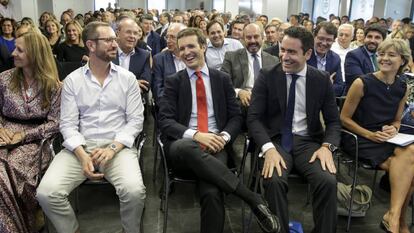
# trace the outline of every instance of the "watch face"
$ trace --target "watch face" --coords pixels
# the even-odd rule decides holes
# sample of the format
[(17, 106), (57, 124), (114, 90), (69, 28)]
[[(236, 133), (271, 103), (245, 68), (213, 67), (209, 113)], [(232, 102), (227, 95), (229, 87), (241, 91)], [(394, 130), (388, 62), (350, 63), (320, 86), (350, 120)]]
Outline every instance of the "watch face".
[(117, 148), (115, 144), (110, 144), (110, 146), (109, 146), (111, 149), (116, 150)]

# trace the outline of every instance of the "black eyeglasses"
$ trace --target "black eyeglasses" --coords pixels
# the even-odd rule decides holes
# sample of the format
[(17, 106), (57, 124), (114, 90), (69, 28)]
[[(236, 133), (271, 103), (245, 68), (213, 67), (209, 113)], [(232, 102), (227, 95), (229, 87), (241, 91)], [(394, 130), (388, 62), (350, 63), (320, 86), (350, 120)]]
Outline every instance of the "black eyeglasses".
[(91, 40), (97, 41), (102, 40), (108, 43), (112, 43), (118, 39), (117, 37), (110, 37), (106, 38), (98, 38), (88, 39)]

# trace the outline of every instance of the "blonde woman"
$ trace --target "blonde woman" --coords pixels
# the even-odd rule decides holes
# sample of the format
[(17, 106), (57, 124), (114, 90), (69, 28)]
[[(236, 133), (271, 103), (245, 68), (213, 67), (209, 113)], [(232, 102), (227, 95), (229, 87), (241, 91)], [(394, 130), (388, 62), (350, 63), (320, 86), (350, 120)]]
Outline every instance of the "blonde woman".
[(22, 35), (16, 39), (16, 48), (13, 53), (15, 68), (4, 72), (0, 74), (0, 116), (1, 120), (0, 131), (0, 204), (2, 208), (0, 212), (0, 233), (26, 233), (37, 232), (35, 225), (35, 212), (39, 207), (35, 197), (39, 176), (46, 168), (47, 161), (52, 157), (48, 146), (39, 147), (41, 139), (48, 140), (59, 131), (58, 123), (60, 112), (60, 98), (61, 88), (55, 63), (48, 40), (41, 33), (29, 32)]
[(82, 38), (82, 28), (77, 21), (71, 21), (66, 23), (64, 29), (66, 37), (65, 41), (59, 44), (56, 50), (57, 60), (61, 62), (79, 62), (88, 60), (87, 55), (87, 51), (83, 43)]
[[(401, 147), (385, 142), (396, 135), (399, 131), (401, 118), (408, 95), (408, 89), (406, 83), (398, 77), (411, 59), (410, 49), (404, 41), (399, 39), (389, 39), (382, 42), (377, 49), (377, 55), (379, 71), (362, 76), (354, 81), (349, 90), (340, 116), (343, 126), (350, 131), (358, 135), (358, 142), (359, 158), (374, 166), (390, 173), (391, 194), (390, 207), (383, 217), (380, 226), (385, 232), (406, 233), (410, 232), (405, 220), (405, 214), (407, 206), (413, 192), (414, 164), (414, 145)], [(342, 141), (344, 151), (354, 155), (355, 145), (349, 136), (343, 136)]]
[(60, 23), (55, 19), (50, 19), (45, 22), (46, 37), (47, 36), (49, 43), (52, 49), (53, 54), (56, 54), (57, 52), (57, 47), (58, 47), (60, 42), (62, 39), (60, 27)]

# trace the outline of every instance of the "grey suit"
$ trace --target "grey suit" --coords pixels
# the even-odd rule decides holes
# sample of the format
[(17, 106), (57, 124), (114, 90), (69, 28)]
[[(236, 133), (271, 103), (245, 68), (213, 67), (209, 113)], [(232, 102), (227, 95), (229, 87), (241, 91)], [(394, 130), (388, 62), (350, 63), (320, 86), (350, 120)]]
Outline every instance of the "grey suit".
[[(234, 87), (243, 89), (246, 88), (246, 83), (249, 77), (249, 69), (248, 54), (245, 48), (234, 51), (230, 51), (226, 52), (221, 71), (225, 72), (229, 74), (232, 80)], [(262, 63), (262, 67), (268, 67), (279, 63), (279, 59), (271, 55), (266, 52), (262, 51), (261, 53)]]

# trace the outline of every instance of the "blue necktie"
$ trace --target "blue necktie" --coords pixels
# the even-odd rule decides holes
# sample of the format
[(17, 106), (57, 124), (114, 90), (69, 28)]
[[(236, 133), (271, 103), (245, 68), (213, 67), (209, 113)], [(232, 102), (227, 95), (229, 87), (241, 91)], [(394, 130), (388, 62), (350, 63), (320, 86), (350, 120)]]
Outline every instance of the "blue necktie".
[(296, 82), (299, 76), (295, 74), (291, 74), (292, 79), (289, 90), (288, 101), (285, 115), (284, 124), (282, 130), (282, 134), (281, 141), (282, 147), (286, 152), (290, 153), (292, 149), (293, 141), (292, 125), (294, 113), (295, 100), (296, 86)]
[(252, 54), (252, 55), (254, 59), (253, 64), (254, 78), (255, 80), (258, 76), (260, 69), (260, 64), (258, 59), (258, 55), (256, 54)]

